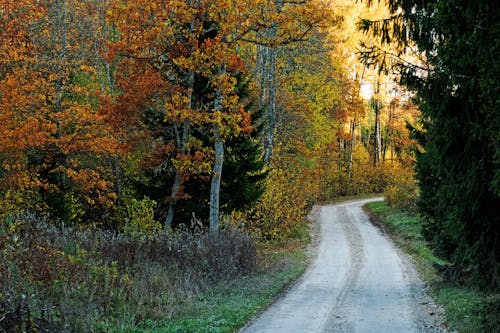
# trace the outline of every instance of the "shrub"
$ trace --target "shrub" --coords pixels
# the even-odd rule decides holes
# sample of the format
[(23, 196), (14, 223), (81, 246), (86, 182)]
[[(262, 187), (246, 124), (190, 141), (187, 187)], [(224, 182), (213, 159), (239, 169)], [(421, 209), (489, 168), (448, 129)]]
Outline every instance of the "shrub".
[(246, 230), (261, 239), (275, 240), (288, 237), (296, 226), (304, 220), (311, 205), (315, 199), (316, 188), (304, 181), (302, 176), (291, 177), (282, 170), (275, 169), (270, 172), (267, 180), (265, 192), (255, 206), (245, 212), (233, 212), (230, 223), (237, 226), (243, 225)]
[(154, 211), (157, 205), (156, 201), (152, 200), (145, 196), (142, 200), (131, 199), (131, 202), (127, 206), (127, 217), (124, 228), (124, 232), (129, 236), (135, 237), (142, 234), (150, 235), (159, 231), (162, 227), (160, 223), (154, 220)]
[(403, 169), (399, 170), (395, 169), (390, 185), (387, 187), (385, 193), (388, 204), (396, 208), (411, 212), (417, 212), (418, 210), (417, 203), (419, 195), (419, 190), (417, 182), (412, 171)]
[(498, 295), (488, 297), (478, 308), (476, 311), (481, 319), (481, 331), (485, 333), (500, 333), (500, 319), (499, 315), (500, 311), (500, 295), (496, 294)]

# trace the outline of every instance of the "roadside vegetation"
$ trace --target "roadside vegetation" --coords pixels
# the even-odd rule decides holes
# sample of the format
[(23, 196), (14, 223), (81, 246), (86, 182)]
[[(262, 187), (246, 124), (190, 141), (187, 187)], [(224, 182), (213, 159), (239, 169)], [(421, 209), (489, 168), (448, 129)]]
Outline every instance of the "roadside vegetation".
[(454, 275), (453, 263), (448, 262), (438, 257), (422, 234), (423, 220), (415, 211), (415, 206), (392, 197), (392, 206), (385, 202), (378, 202), (368, 203), (366, 207), (373, 221), (378, 224), (391, 236), (395, 243), (414, 259), (422, 277), (429, 286), (434, 300), (444, 308), (447, 322), (443, 323), (452, 330), (461, 333), (500, 333), (500, 293), (484, 290), (477, 285), (473, 280), (469, 280), (462, 276), (457, 280), (458, 276)]
[[(9, 332), (233, 332), (269, 303), (276, 294), (297, 277), (305, 269), (306, 259), (304, 247), (307, 237), (286, 243), (258, 244), (243, 231), (234, 229), (221, 230), (217, 237), (200, 231), (179, 230), (175, 232), (135, 233), (115, 233), (97, 229), (81, 231), (72, 227), (54, 226), (36, 215), (24, 214), (12, 218), (8, 227), (4, 225), (0, 228), (0, 253), (3, 259), (0, 263), (0, 331)], [(303, 230), (296, 235), (307, 234)]]

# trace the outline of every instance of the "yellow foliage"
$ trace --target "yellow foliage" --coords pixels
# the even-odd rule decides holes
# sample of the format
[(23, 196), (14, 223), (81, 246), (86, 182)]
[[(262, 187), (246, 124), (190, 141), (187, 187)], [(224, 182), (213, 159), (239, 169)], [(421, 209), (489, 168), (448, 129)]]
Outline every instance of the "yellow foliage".
[(146, 196), (141, 200), (132, 199), (127, 208), (128, 217), (125, 222), (124, 231), (128, 235), (134, 237), (145, 235), (151, 235), (158, 232), (162, 227), (160, 223), (154, 220), (154, 210), (156, 207), (157, 203)]
[(394, 170), (390, 184), (385, 191), (386, 199), (390, 205), (400, 209), (411, 211), (417, 211), (417, 202), (419, 195), (419, 187), (413, 170), (406, 168), (398, 168)]

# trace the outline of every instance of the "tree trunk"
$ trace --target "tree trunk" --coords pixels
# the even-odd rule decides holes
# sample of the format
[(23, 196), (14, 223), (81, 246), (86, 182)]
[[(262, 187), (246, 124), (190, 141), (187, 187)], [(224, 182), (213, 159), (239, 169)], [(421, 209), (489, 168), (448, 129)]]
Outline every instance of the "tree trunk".
[(259, 107), (262, 111), (266, 107), (267, 95), (267, 88), (266, 81), (268, 69), (268, 53), (269, 47), (262, 45), (257, 45), (257, 60), (256, 77), (258, 78), (260, 86), (260, 94)]
[(181, 175), (179, 171), (180, 170), (176, 170), (174, 181), (172, 188), (169, 202), (169, 206), (167, 216), (165, 222), (165, 229), (171, 228), (172, 226), (175, 214), (175, 207), (177, 200), (177, 196), (179, 192), (181, 183)]
[[(169, 200), (169, 207), (166, 219), (164, 224), (166, 228), (171, 228), (174, 220), (175, 214), (175, 208), (179, 195), (180, 190), (182, 183), (182, 178), (183, 176), (181, 170), (176, 168), (175, 173), (174, 181), (172, 187), (171, 194)], [(177, 135), (177, 143), (182, 155), (187, 155), (186, 145), (190, 134), (190, 125), (189, 120), (186, 119), (183, 123), (182, 130), (182, 136)], [(178, 132), (178, 130), (175, 131)]]
[[(209, 227), (210, 235), (214, 236), (219, 233), (219, 208), (220, 188), (220, 184), (222, 176), (222, 166), (224, 162), (224, 142), (221, 135), (218, 123), (214, 123), (213, 133), (215, 156), (215, 162), (212, 171), (212, 178), (210, 184), (210, 198)], [(219, 87), (215, 87), (214, 113), (221, 112), (222, 110), (222, 101), (223, 97)], [(219, 75), (224, 74), (225, 70), (224, 65), (219, 70)]]
[(219, 229), (219, 209), (220, 187), (224, 157), (224, 150), (223, 141), (219, 131), (218, 125), (214, 125), (214, 138), (215, 158), (215, 162), (213, 168), (213, 172), (211, 180), (210, 201), (209, 226), (209, 230), (210, 234), (214, 235), (218, 233)]
[[(277, 63), (278, 46), (260, 45), (257, 50), (257, 72), (260, 84), (260, 108), (265, 114), (264, 119), (265, 123), (263, 136), (264, 156), (264, 162), (268, 164), (271, 162), (275, 138), (275, 134), (277, 123), (277, 119), (276, 98), (278, 85), (277, 84)], [(273, 23), (265, 33), (267, 40), (273, 40), (277, 35), (277, 24)], [(283, 0), (275, 0), (274, 3), (279, 12), (284, 6)]]
[[(219, 218), (220, 220), (219, 212), (220, 186), (221, 182), (222, 170), (224, 159), (224, 148), (223, 139), (219, 128), (219, 124), (215, 123), (213, 127), (213, 135), (215, 155), (215, 160), (212, 172), (210, 192), (210, 200), (209, 223), (209, 231), (211, 235), (216, 235), (219, 231)], [(222, 111), (223, 103), (223, 96), (218, 86), (216, 87), (214, 105), (214, 112), (217, 113)], [(220, 68), (219, 74), (224, 74), (224, 68)]]
[(354, 150), (355, 144), (355, 129), (357, 120), (355, 116), (352, 120), (350, 128), (350, 132), (351, 140), (350, 138), (349, 157), (348, 170), (347, 179), (350, 180), (352, 175), (353, 161)]
[(388, 140), (390, 144), (389, 145), (390, 155), (391, 165), (395, 164), (394, 163), (394, 150), (395, 146), (394, 127), (394, 123), (395, 105), (392, 101), (389, 110), (389, 117), (390, 131), (388, 131)]
[(268, 104), (266, 108), (267, 114), (267, 121), (268, 123), (266, 137), (266, 143), (264, 159), (265, 163), (270, 163), (272, 156), (274, 144), (274, 135), (276, 128), (277, 123), (276, 118), (276, 105), (277, 83), (276, 63), (277, 51), (277, 47), (269, 48), (269, 67), (267, 83), (269, 88), (269, 93)]
[(110, 158), (114, 179), (114, 187), (116, 194), (120, 197), (122, 193), (122, 170), (120, 166), (120, 160), (118, 155), (114, 154)]
[[(276, 68), (277, 48), (269, 46), (259, 45), (257, 51), (257, 73), (260, 85), (260, 109), (264, 111), (264, 122), (265, 120), (263, 137), (264, 155), (264, 160), (267, 164), (271, 160), (274, 142), (274, 134), (276, 127), (276, 99), (277, 87)], [(271, 28), (268, 34), (271, 35), (277, 33)]]
[(381, 141), (380, 110), (380, 103), (377, 99), (375, 106), (375, 132), (374, 153), (374, 166), (378, 166), (380, 164), (381, 154)]
[(380, 164), (381, 154), (381, 127), (380, 118), (381, 106), (379, 92), (380, 88), (380, 84), (377, 76), (376, 91), (376, 96), (374, 108), (375, 114), (375, 125), (374, 156), (374, 166), (378, 166)]
[[(169, 200), (169, 206), (166, 219), (165, 220), (164, 225), (166, 229), (171, 228), (174, 220), (175, 214), (175, 208), (178, 198), (180, 190), (182, 183), (182, 171), (177, 168), (176, 167), (174, 180)], [(191, 125), (189, 119), (185, 119), (182, 124), (182, 134), (179, 133), (178, 124), (174, 124), (174, 130), (176, 134), (176, 144), (180, 151), (181, 155), (186, 155), (187, 153), (186, 145), (189, 139), (191, 129)], [(194, 82), (194, 71), (191, 71), (189, 75), (188, 82), (188, 89), (189, 93), (188, 98), (188, 107), (191, 108), (193, 107), (193, 96), (192, 94)]]

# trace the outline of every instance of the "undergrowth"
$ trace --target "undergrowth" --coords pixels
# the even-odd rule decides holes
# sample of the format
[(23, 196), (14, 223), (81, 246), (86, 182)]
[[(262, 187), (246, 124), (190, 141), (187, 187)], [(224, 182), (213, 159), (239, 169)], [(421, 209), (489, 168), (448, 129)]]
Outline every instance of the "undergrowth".
[(135, 232), (127, 234), (97, 230), (78, 230), (74, 228), (56, 226), (32, 214), (14, 216), (0, 227), (0, 332), (232, 332), (268, 303), (274, 294), (299, 275), (305, 266), (305, 257), (300, 249), (279, 259), (274, 253), (285, 253), (290, 249), (274, 247), (271, 254), (269, 249), (260, 247), (245, 233), (236, 229), (223, 230), (216, 237), (200, 232), (155, 232), (148, 235)]
[(431, 288), (435, 301), (444, 307), (449, 327), (461, 333), (500, 333), (500, 293), (485, 291), (468, 281), (457, 281), (451, 282), (448, 275), (453, 265), (437, 257), (427, 243), (422, 235), (422, 220), (414, 213), (409, 213), (390, 207), (386, 202), (375, 202), (367, 204), (367, 208), (374, 222), (378, 224), (389, 233), (396, 244), (413, 257), (423, 278)]

